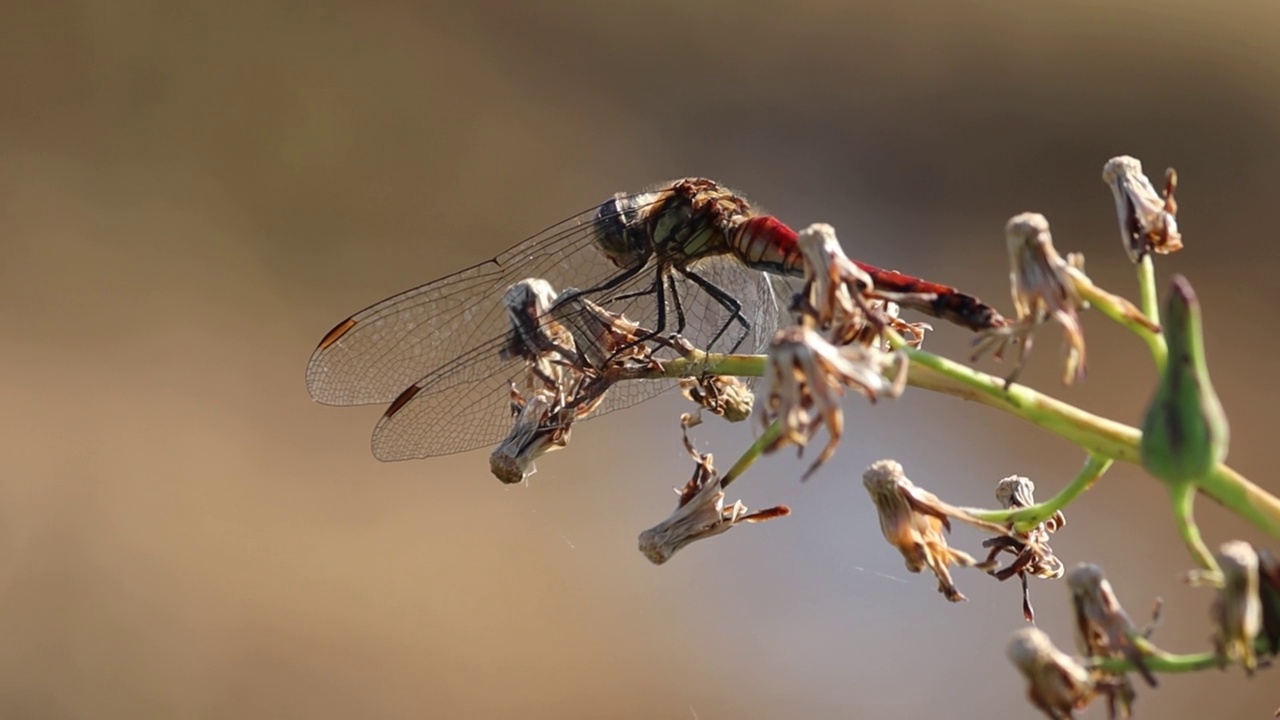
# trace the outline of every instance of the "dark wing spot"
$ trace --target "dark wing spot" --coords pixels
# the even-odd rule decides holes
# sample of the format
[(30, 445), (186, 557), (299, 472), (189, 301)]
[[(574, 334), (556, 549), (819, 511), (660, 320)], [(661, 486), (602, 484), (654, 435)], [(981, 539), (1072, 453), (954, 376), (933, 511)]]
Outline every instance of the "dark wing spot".
[(336, 342), (356, 325), (354, 318), (348, 318), (329, 331), (319, 343), (318, 349), (322, 350), (328, 348)]
[(394, 415), (400, 410), (422, 390), (421, 386), (415, 384), (409, 387), (400, 394), (390, 405), (383, 416), (389, 418)]

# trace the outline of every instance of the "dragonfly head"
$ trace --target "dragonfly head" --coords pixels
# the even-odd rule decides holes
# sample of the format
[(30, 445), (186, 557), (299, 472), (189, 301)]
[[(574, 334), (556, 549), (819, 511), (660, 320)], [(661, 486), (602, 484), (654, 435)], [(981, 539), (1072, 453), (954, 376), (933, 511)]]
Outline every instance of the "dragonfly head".
[(645, 224), (640, 220), (641, 210), (652, 206), (654, 199), (650, 193), (639, 195), (618, 194), (601, 205), (595, 219), (595, 241), (600, 250), (619, 268), (630, 269), (645, 264), (653, 252), (653, 244), (646, 231)]

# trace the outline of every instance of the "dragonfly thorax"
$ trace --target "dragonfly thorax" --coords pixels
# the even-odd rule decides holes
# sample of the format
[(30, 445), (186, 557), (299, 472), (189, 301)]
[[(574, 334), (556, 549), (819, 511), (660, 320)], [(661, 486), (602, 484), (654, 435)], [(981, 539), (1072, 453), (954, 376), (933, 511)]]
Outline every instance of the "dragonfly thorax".
[(642, 210), (652, 205), (658, 198), (659, 193), (645, 193), (637, 195), (629, 195), (620, 193), (600, 205), (595, 220), (595, 241), (599, 249), (619, 268), (629, 269), (644, 265), (653, 253), (654, 245), (642, 216)]

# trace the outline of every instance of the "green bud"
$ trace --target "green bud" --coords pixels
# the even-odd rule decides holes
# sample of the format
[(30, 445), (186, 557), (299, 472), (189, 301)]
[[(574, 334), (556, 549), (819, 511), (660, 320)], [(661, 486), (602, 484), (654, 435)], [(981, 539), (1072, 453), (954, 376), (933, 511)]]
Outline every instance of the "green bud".
[(1205, 360), (1200, 305), (1191, 285), (1184, 277), (1178, 275), (1173, 278), (1165, 312), (1164, 331), (1168, 347), (1168, 360), (1155, 395), (1148, 408), (1142, 427), (1141, 455), (1143, 466), (1154, 476), (1171, 483), (1195, 482), (1207, 475), (1226, 458), (1229, 442), (1229, 428), (1223, 409), (1212, 385)]

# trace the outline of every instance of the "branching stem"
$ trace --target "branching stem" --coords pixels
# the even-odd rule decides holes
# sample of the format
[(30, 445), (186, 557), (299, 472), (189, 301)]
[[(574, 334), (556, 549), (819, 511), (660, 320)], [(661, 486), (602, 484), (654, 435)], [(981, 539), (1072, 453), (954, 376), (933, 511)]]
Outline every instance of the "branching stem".
[[(1140, 431), (1136, 428), (1094, 414), (1025, 386), (1016, 384), (1005, 390), (1004, 380), (948, 359), (917, 349), (903, 348), (910, 360), (908, 383), (912, 386), (980, 403), (1024, 419), (1081, 447), (1094, 456), (1140, 465)], [(1199, 490), (1275, 539), (1280, 539), (1280, 500), (1224, 464), (1199, 481)], [(668, 361), (660, 368), (638, 372), (630, 377), (673, 378), (699, 374), (709, 369), (716, 373), (752, 377), (763, 377), (767, 358), (761, 355), (701, 355), (695, 358)], [(735, 467), (754, 460), (751, 449)]]
[(1015, 530), (1021, 532), (1029, 531), (1048, 519), (1093, 485), (1113, 464), (1113, 459), (1091, 453), (1076, 478), (1051, 499), (1026, 508), (995, 511), (970, 509), (971, 514), (988, 521), (998, 523), (1015, 523)]

